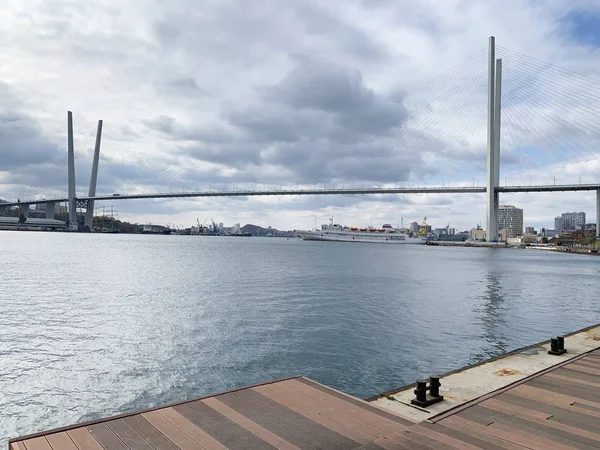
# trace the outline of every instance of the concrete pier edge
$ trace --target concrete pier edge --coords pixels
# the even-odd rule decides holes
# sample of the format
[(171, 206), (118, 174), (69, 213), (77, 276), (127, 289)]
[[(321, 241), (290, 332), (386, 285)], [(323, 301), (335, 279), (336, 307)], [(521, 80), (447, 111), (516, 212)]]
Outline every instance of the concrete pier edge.
[[(474, 403), (478, 403), (484, 400), (495, 396), (500, 393), (509, 391), (515, 387), (527, 383), (533, 379), (552, 372), (558, 368), (566, 366), (576, 361), (585, 357), (590, 353), (596, 351), (595, 349), (591, 349), (587, 352), (576, 355), (569, 359), (560, 361), (555, 365), (542, 370), (532, 375), (515, 381), (496, 390), (486, 393), (467, 402), (455, 406), (425, 420), (432, 422), (436, 422), (454, 414), (467, 408)], [(586, 330), (582, 330), (584, 333)]]
[[(442, 378), (493, 362), (503, 359), (509, 356), (519, 354), (525, 351), (550, 344), (550, 339), (547, 340), (543, 341), (510, 351), (494, 357), (480, 361), (476, 363), (466, 366), (464, 366), (442, 374), (433, 373), (430, 375), (436, 375)], [(416, 387), (416, 379), (415, 383), (411, 383), (394, 389), (382, 392), (371, 397), (363, 399), (368, 402), (372, 402), (398, 393), (412, 388)], [(568, 337), (600, 327), (600, 323), (597, 323), (572, 332), (561, 334), (563, 336)], [(557, 365), (561, 363), (561, 361), (557, 359)], [(574, 355), (572, 359), (577, 357), (579, 355)]]

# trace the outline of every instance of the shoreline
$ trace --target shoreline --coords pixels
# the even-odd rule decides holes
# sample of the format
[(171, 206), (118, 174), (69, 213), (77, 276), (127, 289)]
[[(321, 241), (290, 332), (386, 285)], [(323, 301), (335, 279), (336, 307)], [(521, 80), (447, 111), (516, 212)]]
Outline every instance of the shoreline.
[(496, 248), (513, 249), (519, 249), (545, 251), (557, 252), (575, 254), (586, 254), (600, 256), (600, 249), (596, 248), (583, 248), (564, 246), (549, 245), (529, 244), (513, 244), (499, 243), (477, 242), (455, 241), (428, 241), (426, 245), (437, 246), (460, 247)]
[(364, 400), (377, 406), (394, 412), (404, 417), (419, 421), (428, 419), (519, 381), (542, 371), (550, 369), (556, 365), (592, 351), (600, 349), (600, 324), (595, 324), (562, 335), (567, 352), (558, 356), (547, 354), (551, 347), (551, 340), (547, 340), (509, 351), (495, 357), (490, 358), (437, 375), (441, 383), (440, 393), (446, 397), (446, 401), (427, 407), (417, 407), (411, 403), (416, 382), (385, 391)]

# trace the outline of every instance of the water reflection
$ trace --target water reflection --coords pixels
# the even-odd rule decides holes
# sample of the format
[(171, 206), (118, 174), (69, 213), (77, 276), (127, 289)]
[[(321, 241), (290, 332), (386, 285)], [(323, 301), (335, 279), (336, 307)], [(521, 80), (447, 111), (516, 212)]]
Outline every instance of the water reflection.
[(506, 321), (504, 316), (505, 308), (505, 299), (502, 285), (501, 284), (501, 275), (496, 266), (492, 265), (485, 276), (485, 290), (480, 299), (482, 303), (475, 311), (478, 315), (482, 331), (480, 338), (488, 344), (481, 347), (481, 351), (474, 354), (472, 360), (473, 363), (481, 361), (490, 357), (499, 355), (507, 351), (507, 340), (502, 330), (505, 329)]

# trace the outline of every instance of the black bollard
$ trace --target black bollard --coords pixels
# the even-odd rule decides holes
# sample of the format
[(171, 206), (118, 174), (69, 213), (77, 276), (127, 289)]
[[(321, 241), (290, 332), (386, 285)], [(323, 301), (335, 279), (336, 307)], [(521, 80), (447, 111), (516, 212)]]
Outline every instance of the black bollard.
[(439, 377), (430, 377), (430, 392), (431, 396), (435, 398), (440, 397), (439, 392), (439, 388), (441, 385), (440, 380), (439, 382)]
[(567, 351), (564, 346), (564, 338), (563, 336), (559, 336), (556, 338), (551, 338), (550, 343), (550, 349), (547, 354), (556, 355), (561, 355), (567, 352)]
[[(411, 400), (411, 404), (421, 407), (425, 407), (443, 400), (443, 396), (439, 395), (439, 388), (441, 384), (438, 377), (430, 377), (429, 382), (431, 384), (427, 387), (427, 380), (418, 380), (416, 383), (416, 388), (414, 391), (416, 398)], [(428, 389), (430, 392), (429, 396), (427, 393)]]
[(427, 397), (427, 380), (418, 380), (416, 383), (416, 388), (414, 392), (414, 393), (416, 397), (416, 401), (420, 403), (426, 403)]

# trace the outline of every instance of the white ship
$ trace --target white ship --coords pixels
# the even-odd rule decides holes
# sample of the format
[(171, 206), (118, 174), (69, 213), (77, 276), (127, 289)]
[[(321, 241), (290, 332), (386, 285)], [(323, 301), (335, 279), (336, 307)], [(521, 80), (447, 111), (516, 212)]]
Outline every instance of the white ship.
[(385, 224), (380, 228), (367, 227), (367, 228), (348, 227), (333, 223), (333, 219), (330, 219), (330, 223), (322, 225), (320, 230), (316, 229), (311, 231), (302, 231), (298, 233), (304, 240), (332, 241), (349, 242), (377, 243), (394, 244), (426, 244), (426, 238), (421, 236), (408, 234), (398, 229), (393, 228), (390, 224)]

